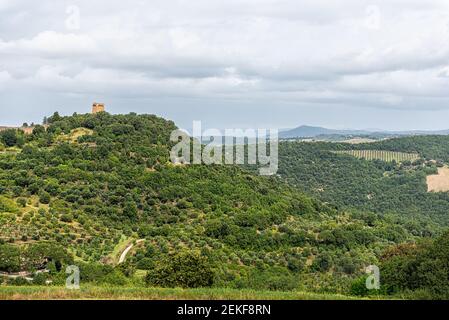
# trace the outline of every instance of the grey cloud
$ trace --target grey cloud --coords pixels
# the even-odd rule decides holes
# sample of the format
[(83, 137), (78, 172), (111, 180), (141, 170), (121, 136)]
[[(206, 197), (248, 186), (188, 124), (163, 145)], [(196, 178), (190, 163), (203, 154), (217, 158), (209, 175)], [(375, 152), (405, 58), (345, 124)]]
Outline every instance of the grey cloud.
[[(39, 115), (52, 108), (76, 109), (75, 104), (101, 99), (111, 102), (111, 110), (127, 110), (128, 100), (140, 111), (151, 105), (162, 106), (152, 110), (171, 115), (177, 104), (187, 101), (192, 111), (191, 117), (204, 115), (215, 106), (224, 112), (241, 108), (248, 111), (242, 118), (250, 123), (253, 116), (263, 122), (267, 112), (254, 113), (254, 107), (276, 110), (297, 108), (297, 116), (305, 109), (312, 120), (312, 110), (325, 108), (394, 111), (409, 110), (436, 112), (449, 110), (448, 72), (449, 50), (449, 2), (442, 0), (421, 1), (417, 0), (368, 1), (362, 0), (313, 1), (273, 0), (205, 0), (189, 1), (181, 0), (127, 1), (101, 1), (73, 0), (70, 4), (79, 6), (81, 13), (80, 30), (68, 30), (65, 26), (67, 3), (54, 1), (0, 0), (0, 116), (13, 119), (5, 110), (15, 106), (41, 110)], [(180, 122), (189, 113), (180, 112)], [(285, 122), (290, 121), (291, 116), (285, 115)], [(331, 117), (329, 112), (322, 117)]]

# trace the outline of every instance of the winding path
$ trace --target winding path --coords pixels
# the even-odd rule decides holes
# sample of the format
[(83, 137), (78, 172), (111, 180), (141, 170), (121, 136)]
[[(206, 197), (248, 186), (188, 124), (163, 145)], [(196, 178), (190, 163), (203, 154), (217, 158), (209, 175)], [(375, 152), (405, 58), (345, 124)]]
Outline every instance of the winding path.
[[(121, 264), (124, 263), (128, 254), (134, 246), (134, 245), (132, 242), (122, 253), (119, 259), (119, 262), (117, 263)], [(139, 239), (141, 240), (137, 240), (135, 244), (137, 244), (136, 245), (145, 241), (145, 239)]]

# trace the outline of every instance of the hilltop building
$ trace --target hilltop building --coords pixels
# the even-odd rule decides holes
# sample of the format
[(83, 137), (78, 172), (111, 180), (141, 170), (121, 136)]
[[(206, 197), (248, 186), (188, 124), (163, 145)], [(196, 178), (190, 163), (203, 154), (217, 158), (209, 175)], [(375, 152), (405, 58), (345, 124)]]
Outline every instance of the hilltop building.
[(105, 112), (105, 105), (102, 103), (95, 103), (97, 102), (93, 103), (92, 112), (92, 114), (95, 114), (101, 112)]

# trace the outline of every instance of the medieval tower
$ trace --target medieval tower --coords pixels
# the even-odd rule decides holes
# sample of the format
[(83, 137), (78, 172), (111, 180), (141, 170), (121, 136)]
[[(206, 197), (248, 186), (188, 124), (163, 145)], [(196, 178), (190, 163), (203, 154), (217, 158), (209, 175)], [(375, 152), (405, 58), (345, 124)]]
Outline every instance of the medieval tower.
[(105, 110), (105, 105), (102, 103), (96, 103), (96, 101), (93, 105), (92, 110), (92, 114), (95, 114), (100, 112), (104, 112)]

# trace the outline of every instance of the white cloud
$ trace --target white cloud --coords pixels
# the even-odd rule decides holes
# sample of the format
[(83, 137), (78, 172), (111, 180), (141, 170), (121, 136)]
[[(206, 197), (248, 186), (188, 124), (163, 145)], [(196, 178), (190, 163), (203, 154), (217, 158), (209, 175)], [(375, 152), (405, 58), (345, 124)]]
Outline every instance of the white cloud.
[(81, 54), (95, 54), (99, 53), (96, 47), (95, 41), (87, 35), (80, 35), (69, 33), (59, 33), (52, 31), (45, 31), (38, 34), (31, 39), (19, 39), (15, 41), (0, 41), (0, 53), (7, 54), (13, 54), (17, 56), (25, 55), (28, 59), (31, 56), (44, 58), (48, 56), (51, 57), (72, 57)]
[[(435, 109), (448, 110), (449, 58), (449, 3), (445, 0), (395, 0), (387, 1), (343, 0), (304, 0), (299, 3), (293, 0), (196, 0), (112, 1), (73, 0), (71, 4), (80, 8), (80, 30), (66, 29), (67, 4), (52, 1), (0, 0), (0, 85), (29, 93), (31, 103), (36, 90), (42, 96), (61, 95), (61, 100), (73, 95), (89, 98), (94, 96), (143, 99), (161, 99), (173, 97), (194, 98), (205, 111), (213, 98), (222, 99), (232, 106), (245, 101), (268, 104), (286, 103), (299, 106), (319, 104), (387, 109), (392, 108)], [(4, 94), (0, 103), (15, 103)]]
[(6, 71), (1, 71), (0, 74), (0, 90), (5, 89), (7, 83), (11, 80), (11, 75)]

